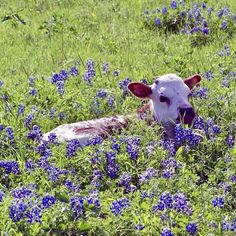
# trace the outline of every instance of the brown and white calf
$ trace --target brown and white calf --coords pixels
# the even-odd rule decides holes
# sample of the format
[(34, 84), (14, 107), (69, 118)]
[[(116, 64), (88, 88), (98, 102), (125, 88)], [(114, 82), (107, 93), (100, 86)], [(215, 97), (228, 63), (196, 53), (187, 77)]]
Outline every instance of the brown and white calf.
[[(150, 109), (154, 115), (154, 119), (162, 124), (169, 138), (173, 138), (174, 132), (174, 124), (181, 122), (185, 124), (191, 125), (195, 116), (195, 112), (188, 100), (191, 90), (201, 79), (200, 75), (194, 75), (184, 80), (174, 74), (167, 74), (157, 78), (152, 85), (148, 85), (138, 82), (133, 82), (128, 85), (128, 89), (137, 97), (143, 99), (149, 99), (149, 103), (144, 106), (138, 113), (139, 115)], [(57, 137), (58, 142), (65, 142), (75, 139), (79, 141), (81, 145), (86, 145), (89, 139), (98, 136), (105, 138), (109, 136), (114, 132), (120, 131), (126, 128), (133, 116), (128, 116), (119, 115), (115, 116), (68, 124), (64, 124), (57, 127), (43, 136), (43, 140), (47, 141), (50, 134), (54, 133)]]

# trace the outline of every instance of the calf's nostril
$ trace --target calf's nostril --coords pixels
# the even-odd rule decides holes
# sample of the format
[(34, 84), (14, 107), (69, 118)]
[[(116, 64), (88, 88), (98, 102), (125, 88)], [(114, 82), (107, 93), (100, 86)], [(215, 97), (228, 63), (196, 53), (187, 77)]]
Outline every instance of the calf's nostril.
[(179, 108), (179, 110), (180, 120), (183, 121), (184, 124), (189, 124), (190, 126), (195, 116), (195, 112), (193, 108), (191, 107), (187, 107), (189, 108)]

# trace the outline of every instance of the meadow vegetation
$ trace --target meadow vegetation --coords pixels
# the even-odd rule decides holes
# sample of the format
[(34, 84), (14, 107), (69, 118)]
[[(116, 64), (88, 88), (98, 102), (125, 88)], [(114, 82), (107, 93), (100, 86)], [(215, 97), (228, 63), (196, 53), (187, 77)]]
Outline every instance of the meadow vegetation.
[[(160, 235), (164, 236), (179, 235), (235, 235), (236, 229), (235, 191), (236, 187), (236, 147), (235, 142), (236, 112), (236, 66), (236, 2), (229, 0), (220, 1), (212, 0), (201, 1), (185, 0), (138, 1), (100, 0), (28, 0), (22, 1), (0, 0), (0, 35), (1, 53), (0, 70), (0, 235)], [(190, 100), (198, 114), (191, 128), (176, 126), (175, 143), (164, 139), (163, 130), (159, 124), (151, 125), (142, 120), (134, 119), (128, 129), (105, 140), (99, 137), (90, 140), (87, 146), (82, 147), (76, 140), (68, 143), (58, 144), (54, 136), (47, 142), (42, 143), (42, 134), (64, 123), (69, 123), (112, 115), (133, 113), (146, 102), (134, 98), (127, 90), (127, 84), (132, 81), (140, 81), (151, 84), (156, 76), (173, 72), (183, 78), (198, 73), (202, 76), (201, 84), (193, 90)]]

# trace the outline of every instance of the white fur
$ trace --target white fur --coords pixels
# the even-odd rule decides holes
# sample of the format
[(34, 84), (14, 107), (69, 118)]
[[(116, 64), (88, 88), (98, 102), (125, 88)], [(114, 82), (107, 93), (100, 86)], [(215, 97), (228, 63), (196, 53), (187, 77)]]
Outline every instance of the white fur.
[[(190, 94), (190, 90), (189, 88), (184, 82), (181, 78), (174, 74), (166, 74), (156, 79), (158, 82), (151, 85), (152, 93), (150, 96), (151, 109), (153, 112), (156, 119), (160, 122), (161, 122), (165, 123), (170, 121), (174, 121), (177, 119), (179, 112), (179, 108), (184, 108), (191, 107), (190, 103), (188, 101), (188, 95)], [(159, 98), (161, 95), (169, 98), (170, 100), (170, 105), (164, 102), (160, 102)]]

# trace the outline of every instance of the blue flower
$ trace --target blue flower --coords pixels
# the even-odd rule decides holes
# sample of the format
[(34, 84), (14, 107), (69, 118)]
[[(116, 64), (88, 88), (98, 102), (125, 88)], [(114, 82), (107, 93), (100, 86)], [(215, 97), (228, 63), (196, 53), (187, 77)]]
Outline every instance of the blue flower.
[(106, 62), (102, 64), (102, 72), (103, 74), (107, 74), (109, 67), (108, 63)]
[(176, 193), (173, 197), (173, 209), (178, 212), (182, 212), (180, 213), (185, 214), (191, 215), (192, 213), (192, 211), (189, 205), (187, 197), (182, 193)]
[(78, 70), (74, 65), (72, 68), (71, 66), (70, 73), (72, 76), (76, 76), (80, 73), (78, 73)]
[(56, 82), (58, 94), (61, 95), (65, 94), (64, 93), (64, 85), (65, 85), (63, 80), (60, 80)]
[(225, 21), (223, 21), (221, 25), (221, 29), (225, 30), (227, 27), (227, 22)]
[(171, 3), (171, 8), (173, 9), (177, 9), (178, 5), (177, 1), (173, 0)]
[(35, 168), (35, 163), (30, 159), (28, 159), (25, 163), (25, 168), (28, 170), (34, 170)]
[(129, 207), (130, 205), (129, 200), (126, 198), (123, 198), (116, 200), (111, 203), (111, 207), (110, 208), (112, 213), (117, 216), (117, 215), (121, 215), (125, 209)]
[(0, 80), (0, 89), (3, 85), (3, 81)]
[(120, 81), (119, 84), (119, 88), (123, 90), (123, 94), (124, 96), (128, 95), (129, 92), (127, 87), (130, 82), (131, 82), (130, 78), (126, 77), (128, 78), (124, 78), (126, 79)]
[(44, 208), (48, 208), (52, 205), (55, 204), (56, 200), (56, 198), (55, 197), (51, 195), (46, 195), (48, 196), (44, 196), (42, 199), (42, 206), (43, 204)]
[(32, 113), (30, 114), (25, 118), (25, 122), (24, 123), (26, 127), (29, 127), (31, 124), (34, 117), (34, 116)]
[(28, 219), (28, 222), (31, 223), (38, 222), (36, 223), (41, 223), (42, 213), (42, 209), (37, 205), (35, 205), (32, 207), (28, 210), (27, 210), (26, 214), (25, 214)]
[(235, 144), (235, 135), (229, 133), (226, 138), (226, 142), (229, 148), (233, 148)]
[(20, 116), (24, 113), (25, 109), (25, 105), (21, 104), (18, 106), (18, 109), (17, 116)]
[(167, 14), (167, 8), (168, 7), (164, 6), (163, 5), (162, 10), (163, 15)]
[(161, 232), (160, 236), (174, 236), (174, 234), (172, 234), (171, 230), (168, 228), (164, 228)]
[(65, 186), (69, 189), (74, 192), (79, 192), (80, 189), (78, 185), (74, 184), (72, 181), (68, 180), (67, 179), (64, 183)]
[(12, 196), (15, 198), (20, 199), (30, 197), (34, 196), (33, 195), (33, 194), (32, 190), (29, 189), (23, 186), (24, 187), (17, 188), (11, 191)]
[(85, 211), (83, 204), (84, 204), (84, 200), (83, 197), (79, 196), (75, 196), (71, 198), (70, 203), (71, 209), (72, 207), (73, 215), (74, 219), (76, 220), (84, 215)]
[(66, 157), (75, 157), (76, 155), (76, 153), (77, 149), (81, 147), (80, 142), (78, 140), (74, 139), (75, 140), (72, 140), (67, 143), (66, 150)]
[(101, 98), (105, 98), (107, 96), (107, 92), (105, 90), (99, 89), (101, 90), (98, 90), (96, 97)]
[(29, 92), (29, 93), (31, 96), (35, 96), (37, 94), (37, 90), (33, 88), (31, 88)]
[(4, 168), (7, 175), (8, 174), (13, 173), (13, 174), (18, 175), (21, 173), (19, 167), (19, 165), (17, 161), (13, 161), (3, 160), (4, 161), (0, 161), (0, 168)]
[(42, 140), (43, 135), (41, 130), (39, 126), (35, 125), (31, 128), (33, 129), (27, 134), (27, 138), (31, 139), (32, 140), (36, 140), (37, 142), (41, 142)]
[(158, 171), (151, 167), (148, 167), (145, 172), (142, 172), (139, 176), (139, 180), (140, 184), (148, 182), (150, 179), (158, 177), (157, 176)]
[(110, 108), (113, 109), (115, 108), (114, 102), (115, 104), (115, 100), (114, 96), (110, 95), (107, 99), (107, 103)]
[(138, 230), (142, 230), (146, 227), (145, 226), (139, 223), (135, 225), (135, 229)]
[(13, 222), (17, 222), (21, 220), (24, 216), (27, 208), (27, 205), (23, 202), (19, 201), (21, 202), (13, 202), (11, 206), (9, 208), (10, 211), (9, 216), (12, 220)]
[(3, 198), (5, 195), (5, 194), (1, 189), (0, 192), (0, 202), (2, 202)]
[(113, 76), (117, 76), (115, 77), (119, 76), (120, 71), (117, 69), (113, 71)]
[(160, 18), (157, 18), (155, 21), (155, 25), (160, 26), (161, 25), (161, 21)]
[(92, 78), (95, 77), (96, 73), (95, 72), (94, 65), (94, 61), (91, 59), (90, 58), (87, 62), (87, 70), (86, 70), (84, 75), (83, 77), (84, 81), (88, 83), (89, 84), (93, 83), (92, 82)]
[(191, 235), (195, 235), (197, 232), (197, 227), (195, 223), (189, 223), (186, 227), (186, 231), (190, 233)]
[(224, 199), (221, 197), (217, 197), (211, 200), (211, 201), (214, 207), (224, 208), (222, 207), (224, 207)]

